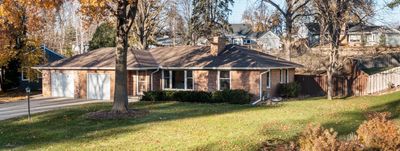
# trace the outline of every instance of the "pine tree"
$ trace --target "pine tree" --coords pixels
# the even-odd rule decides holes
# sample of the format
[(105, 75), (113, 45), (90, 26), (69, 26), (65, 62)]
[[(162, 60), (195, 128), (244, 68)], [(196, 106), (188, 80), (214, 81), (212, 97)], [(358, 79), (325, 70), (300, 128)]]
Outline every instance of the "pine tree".
[(231, 29), (230, 25), (228, 21), (228, 16), (233, 12), (229, 8), (230, 5), (233, 5), (234, 1), (232, 0), (193, 0), (193, 9), (191, 21), (191, 27), (194, 34), (198, 37), (204, 37), (208, 38), (219, 35), (225, 31), (230, 31)]

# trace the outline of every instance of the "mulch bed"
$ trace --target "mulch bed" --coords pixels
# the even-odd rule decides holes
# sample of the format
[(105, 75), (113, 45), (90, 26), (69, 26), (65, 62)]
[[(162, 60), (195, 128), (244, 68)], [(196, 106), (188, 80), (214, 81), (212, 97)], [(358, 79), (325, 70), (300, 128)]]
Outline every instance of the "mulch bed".
[(131, 109), (126, 113), (118, 113), (112, 112), (109, 110), (105, 110), (94, 112), (87, 113), (86, 116), (88, 119), (95, 120), (105, 120), (122, 119), (128, 119), (144, 117), (150, 113), (148, 110), (141, 110)]

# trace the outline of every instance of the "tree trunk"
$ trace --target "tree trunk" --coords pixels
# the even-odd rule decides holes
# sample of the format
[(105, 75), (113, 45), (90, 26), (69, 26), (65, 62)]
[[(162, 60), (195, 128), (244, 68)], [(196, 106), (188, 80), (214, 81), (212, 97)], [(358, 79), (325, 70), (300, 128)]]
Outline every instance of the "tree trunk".
[(331, 50), (330, 52), (329, 59), (329, 64), (327, 72), (327, 84), (328, 88), (327, 93), (327, 98), (328, 100), (332, 100), (333, 98), (333, 91), (334, 93), (333, 87), (334, 85), (333, 76), (336, 71), (336, 66), (338, 58), (338, 53), (339, 49), (338, 46), (334, 46)]
[(4, 79), (3, 81), (4, 76), (3, 71), (3, 67), (0, 67), (0, 92), (4, 91), (3, 90), (3, 86), (4, 82), (3, 84)]
[(292, 30), (293, 26), (292, 17), (290, 14), (287, 14), (286, 19), (286, 36), (284, 42), (284, 51), (286, 52), (287, 60), (291, 61), (291, 55), (292, 39)]
[(126, 16), (126, 2), (120, 2), (118, 3), (118, 7), (117, 14), (118, 12), (117, 21), (117, 35), (116, 40), (117, 38), (116, 47), (116, 53), (115, 76), (114, 99), (112, 110), (112, 112), (117, 113), (127, 113), (128, 111), (128, 107), (127, 84), (127, 51), (129, 46), (128, 45), (128, 22)]

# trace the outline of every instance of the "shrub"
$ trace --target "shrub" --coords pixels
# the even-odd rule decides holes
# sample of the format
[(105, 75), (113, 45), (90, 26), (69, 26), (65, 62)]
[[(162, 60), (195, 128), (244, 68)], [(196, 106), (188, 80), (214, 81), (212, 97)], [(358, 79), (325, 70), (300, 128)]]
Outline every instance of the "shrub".
[(300, 137), (299, 142), (300, 150), (309, 151), (314, 151), (333, 150), (337, 150), (338, 142), (336, 138), (337, 137), (337, 133), (332, 130), (325, 129), (319, 125), (309, 125), (303, 132)]
[(168, 93), (172, 94), (172, 100), (184, 102), (199, 102), (210, 103), (211, 101), (211, 93), (202, 91), (177, 91), (175, 92), (170, 92)]
[(166, 93), (163, 91), (150, 91), (148, 92), (144, 92), (144, 94), (142, 98), (141, 97), (141, 101), (166, 101), (169, 99), (166, 97)]
[(339, 151), (355, 151), (362, 150), (362, 148), (356, 140), (345, 141), (341, 141), (337, 139), (337, 132), (336, 132), (332, 129), (325, 129), (319, 125), (309, 125), (303, 132), (300, 137), (299, 140), (299, 148), (300, 150), (309, 151), (334, 151), (332, 150)]
[(243, 104), (250, 103), (251, 101), (251, 96), (247, 91), (241, 90), (225, 90), (223, 91), (217, 91), (213, 93), (201, 91), (153, 91), (145, 92), (143, 97), (142, 97), (141, 101), (171, 101), (190, 102), (213, 103), (222, 103)]
[(220, 103), (225, 102), (235, 104), (247, 104), (251, 102), (251, 98), (252, 98), (251, 94), (244, 90), (225, 90), (221, 91), (215, 91), (212, 96), (212, 97), (213, 102)]
[(367, 147), (367, 148), (372, 149), (391, 150), (395, 150), (400, 148), (400, 135), (399, 130), (397, 126), (393, 121), (389, 121), (388, 118), (390, 117), (390, 113), (388, 112), (384, 112), (382, 113), (372, 113), (368, 115), (369, 120), (360, 125), (359, 129), (357, 131), (359, 141)]
[(278, 92), (280, 95), (280, 96), (289, 98), (293, 97), (297, 97), (299, 95), (301, 88), (300, 84), (299, 84), (296, 82), (291, 82), (293, 83), (281, 84), (280, 84), (278, 88)]

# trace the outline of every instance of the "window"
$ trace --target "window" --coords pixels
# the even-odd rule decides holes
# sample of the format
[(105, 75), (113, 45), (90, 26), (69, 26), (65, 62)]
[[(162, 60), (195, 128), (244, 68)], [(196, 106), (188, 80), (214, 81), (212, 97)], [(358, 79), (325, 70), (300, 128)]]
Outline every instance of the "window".
[(192, 71), (180, 70), (164, 70), (163, 73), (163, 87), (164, 89), (181, 90), (189, 90), (193, 89), (193, 75)]
[(361, 35), (350, 35), (349, 38), (350, 42), (361, 42)]
[(187, 86), (186, 84), (186, 89), (193, 89), (193, 75), (192, 71), (186, 71), (186, 80)]
[(271, 78), (270, 80), (271, 75), (270, 77), (270, 72), (267, 72), (266, 75), (266, 84), (267, 88), (270, 88), (271, 84)]
[(29, 81), (28, 74), (28, 68), (24, 67), (22, 67), (21, 78), (22, 81)]
[(218, 85), (219, 86), (218, 90), (223, 90), (230, 89), (230, 81), (231, 79), (230, 75), (230, 71), (220, 71), (219, 70), (218, 75), (219, 80)]
[(372, 33), (371, 35), (367, 35), (367, 42), (374, 42), (374, 35)]
[(164, 87), (165, 88), (167, 89), (170, 88), (170, 71), (166, 70), (164, 70), (163, 72), (163, 76), (164, 78), (163, 79), (164, 83), (163, 81)]
[(289, 78), (288, 69), (281, 69), (280, 72), (280, 83), (288, 83), (289, 82)]

